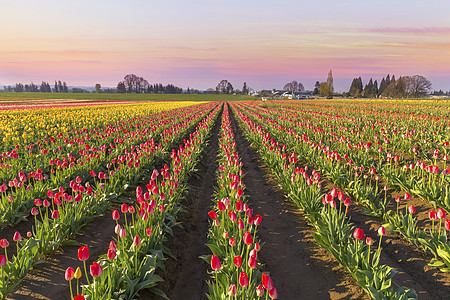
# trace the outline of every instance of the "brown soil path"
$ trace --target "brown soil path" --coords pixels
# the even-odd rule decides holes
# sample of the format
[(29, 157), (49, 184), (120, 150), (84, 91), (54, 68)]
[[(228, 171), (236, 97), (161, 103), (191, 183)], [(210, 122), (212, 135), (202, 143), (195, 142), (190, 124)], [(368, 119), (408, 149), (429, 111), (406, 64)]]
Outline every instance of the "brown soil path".
[(263, 219), (258, 234), (264, 244), (260, 253), (261, 259), (265, 264), (264, 270), (269, 271), (279, 294), (279, 299), (370, 299), (328, 252), (318, 247), (311, 234), (312, 230), (293, 203), (287, 200), (282, 192), (277, 187), (277, 183), (257, 152), (252, 148), (242, 135), (232, 114), (231, 118), (236, 138), (238, 152), (243, 162), (245, 175), (243, 180), (246, 185), (245, 193), (250, 197), (250, 204), (254, 209), (254, 213), (262, 215)]

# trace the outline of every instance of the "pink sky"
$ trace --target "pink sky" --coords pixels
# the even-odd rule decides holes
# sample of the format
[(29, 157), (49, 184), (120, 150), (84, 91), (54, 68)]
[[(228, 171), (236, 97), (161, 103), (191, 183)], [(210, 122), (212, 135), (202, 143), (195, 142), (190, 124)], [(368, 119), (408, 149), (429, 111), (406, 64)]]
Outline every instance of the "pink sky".
[(193, 1), (151, 2), (136, 0), (126, 2), (81, 0), (74, 4), (58, 1), (38, 1), (26, 0), (18, 2), (9, 1), (3, 4), (0, 13), (0, 84), (7, 84), (61, 80), (71, 85), (92, 86), (99, 82), (103, 86), (115, 86), (126, 74), (133, 73), (144, 77), (151, 83), (173, 83), (179, 86), (203, 89), (214, 87), (222, 79), (228, 79), (237, 88), (241, 88), (244, 81), (252, 88), (281, 88), (287, 82), (293, 80), (302, 81), (307, 89), (312, 89), (316, 80), (324, 81), (329, 70), (333, 70), (337, 91), (347, 91), (352, 78), (361, 76), (366, 83), (371, 76), (379, 80), (387, 74), (404, 75), (421, 74), (432, 80), (434, 89), (450, 90), (450, 22), (446, 15), (450, 8), (450, 4), (443, 1), (389, 1), (381, 0), (376, 3), (356, 1), (324, 1), (315, 4), (296, 1), (230, 1), (225, 4), (214, 1)]

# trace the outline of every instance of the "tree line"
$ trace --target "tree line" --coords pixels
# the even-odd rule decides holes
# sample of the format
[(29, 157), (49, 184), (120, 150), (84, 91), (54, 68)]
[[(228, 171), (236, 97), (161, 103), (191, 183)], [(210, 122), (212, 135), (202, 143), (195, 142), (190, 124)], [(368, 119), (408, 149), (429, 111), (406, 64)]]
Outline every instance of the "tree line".
[(382, 78), (379, 87), (377, 80), (373, 81), (371, 77), (369, 81), (363, 88), (362, 77), (354, 78), (352, 82), (348, 93), (345, 93), (346, 96), (353, 97), (357, 97), (376, 98), (380, 97), (387, 98), (419, 98), (427, 95), (431, 90), (432, 83), (423, 76), (419, 75), (407, 76), (400, 76), (397, 80), (393, 74), (391, 78), (389, 74), (387, 76)]
[(157, 84), (150, 84), (145, 78), (138, 76), (134, 74), (128, 74), (123, 78), (125, 79), (117, 84), (117, 93), (153, 93), (176, 94), (181, 94), (183, 91), (183, 89), (172, 84), (163, 85), (162, 83)]
[(42, 81), (40, 85), (35, 84), (32, 82), (29, 84), (17, 83), (14, 85), (5, 86), (3, 89), (4, 92), (42, 92), (49, 93), (53, 92), (58, 93), (68, 93), (69, 89), (66, 83), (67, 82), (61, 82), (60, 80), (56, 81), (55, 79), (55, 82), (53, 86), (52, 86), (47, 82)]

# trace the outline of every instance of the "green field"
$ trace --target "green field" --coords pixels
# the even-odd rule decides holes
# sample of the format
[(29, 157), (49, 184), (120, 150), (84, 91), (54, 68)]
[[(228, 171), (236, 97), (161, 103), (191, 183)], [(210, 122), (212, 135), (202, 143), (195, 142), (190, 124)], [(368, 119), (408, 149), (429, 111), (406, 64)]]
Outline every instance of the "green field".
[(16, 101), (46, 99), (66, 99), (83, 100), (106, 101), (127, 101), (125, 100), (134, 101), (231, 101), (254, 100), (259, 99), (252, 96), (244, 95), (234, 95), (212, 94), (119, 94), (97, 93), (26, 93), (2, 92), (0, 95), (0, 101)]

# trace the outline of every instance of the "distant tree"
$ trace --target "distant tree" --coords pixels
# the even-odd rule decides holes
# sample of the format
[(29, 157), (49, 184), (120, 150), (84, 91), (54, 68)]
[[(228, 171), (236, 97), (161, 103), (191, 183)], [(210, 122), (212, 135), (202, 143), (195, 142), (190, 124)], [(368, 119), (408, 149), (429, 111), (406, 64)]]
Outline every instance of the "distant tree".
[(295, 81), (290, 82), (286, 84), (285, 85), (283, 89), (292, 93), (297, 92), (304, 91), (304, 86), (303, 84), (298, 82), (294, 80)]
[(58, 83), (58, 91), (61, 93), (64, 91), (63, 88), (62, 82), (59, 80)]
[(330, 68), (330, 71), (329, 71), (326, 83), (327, 85), (327, 92), (328, 92), (327, 96), (330, 97), (333, 95), (334, 91), (334, 85), (333, 80), (332, 71)]
[(248, 95), (249, 91), (249, 89), (246, 82), (244, 82), (242, 90), (242, 94), (247, 95)]
[(409, 76), (405, 77), (405, 81), (407, 94), (411, 97), (416, 98), (422, 97), (426, 95), (430, 92), (432, 84), (431, 81), (430, 81), (423, 76), (419, 75), (415, 75), (413, 76)]
[(97, 83), (95, 86), (95, 89), (96, 93), (101, 93), (101, 84)]
[(232, 94), (234, 90), (232, 84), (226, 80), (221, 80), (216, 87), (216, 91), (217, 93), (228, 94)]
[(55, 79), (54, 88), (54, 92), (59, 92), (58, 85), (57, 81)]
[(118, 83), (117, 86), (117, 92), (120, 93), (126, 93), (126, 86), (124, 82), (122, 81)]
[(318, 81), (316, 81), (315, 86), (313, 93), (314, 95), (318, 95), (319, 94), (320, 82)]
[(69, 92), (66, 82), (63, 82), (63, 91), (64, 93), (68, 93)]
[(363, 91), (363, 86), (361, 77), (357, 78), (354, 78), (352, 82), (351, 86), (349, 90), (349, 95), (353, 97), (358, 97), (360, 96), (362, 91)]

